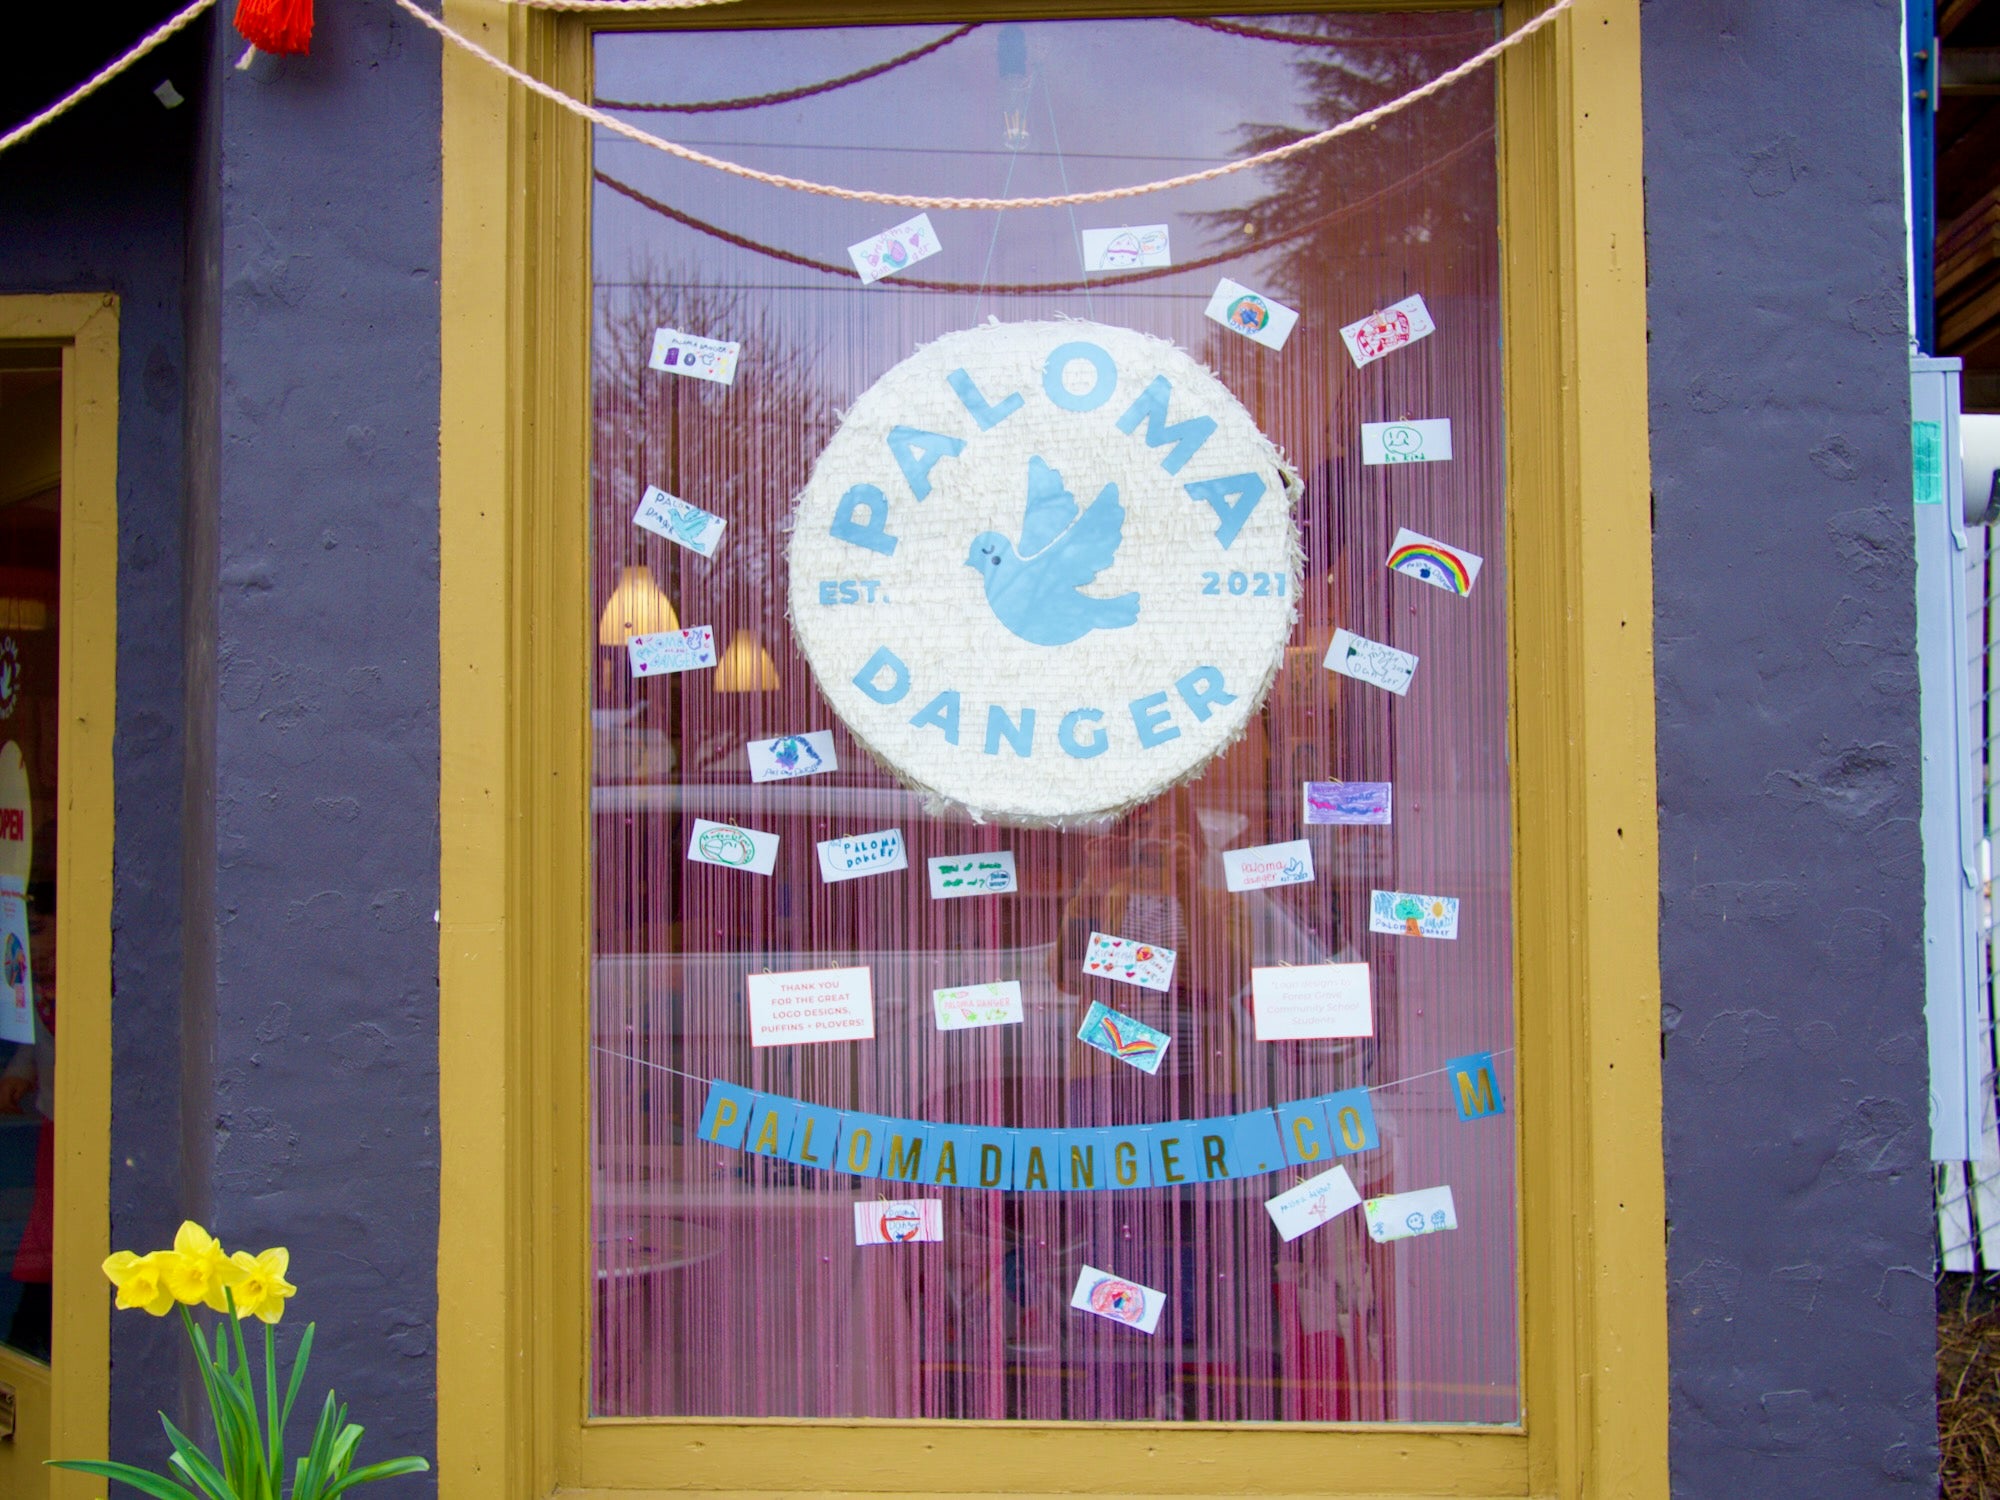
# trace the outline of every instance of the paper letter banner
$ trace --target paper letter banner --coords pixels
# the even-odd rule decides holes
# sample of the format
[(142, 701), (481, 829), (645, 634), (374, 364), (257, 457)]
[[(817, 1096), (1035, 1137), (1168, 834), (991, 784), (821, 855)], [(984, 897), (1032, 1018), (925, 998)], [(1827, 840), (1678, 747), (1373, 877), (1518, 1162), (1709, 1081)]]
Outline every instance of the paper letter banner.
[(1449, 1059), (1444, 1065), (1446, 1077), (1451, 1087), (1460, 1121), (1468, 1121), (1504, 1114), (1505, 1108), (1490, 1052)]
[(1391, 570), (1462, 597), (1469, 592), (1483, 563), (1482, 558), (1403, 528), (1398, 531), (1386, 564)]
[(747, 975), (745, 980), (754, 1047), (873, 1039), (874, 1021), (870, 970), (862, 967)]
[(835, 883), (870, 875), (908, 869), (908, 863), (903, 838), (899, 829), (886, 830), (824, 841), (816, 845), (822, 880), (827, 883)]
[(1226, 851), (1222, 855), (1226, 887), (1231, 893), (1313, 882), (1315, 876), (1311, 846), (1303, 839), (1291, 842)]
[(1367, 1200), (1364, 1207), (1369, 1235), (1376, 1242), (1394, 1241), (1458, 1228), (1450, 1187), (1438, 1187)]
[(1119, 1278), (1086, 1264), (1082, 1269), (1069, 1306), (1152, 1335), (1165, 1306), (1165, 1293)]
[(714, 555), (726, 525), (724, 518), (714, 515), (655, 486), (649, 486), (633, 519), (637, 525), (707, 558)]
[(1392, 784), (1388, 783), (1360, 782), (1305, 782), (1304, 787), (1304, 823), (1309, 826), (1342, 825), (1388, 825), (1391, 821)]
[(656, 333), (648, 365), (655, 370), (691, 377), (725, 385), (733, 384), (741, 348), (739, 343), (701, 338), (662, 327)]
[(1436, 327), (1420, 295), (1414, 295), (1342, 328), (1340, 333), (1357, 368), (1365, 366), (1432, 333)]
[(865, 1246), (919, 1242), (940, 1242), (944, 1239), (941, 1199), (858, 1202), (854, 1204), (855, 1246)]
[(1283, 1239), (1290, 1242), (1361, 1204), (1361, 1199), (1344, 1167), (1336, 1166), (1265, 1202), (1266, 1208)]
[(690, 861), (746, 870), (752, 873), (768, 876), (773, 873), (780, 842), (778, 835), (697, 819), (693, 825), (687, 857)]
[(1450, 460), (1453, 456), (1449, 419), (1361, 424), (1363, 465), (1405, 464)]
[(839, 769), (831, 731), (816, 731), (800, 735), (787, 735), (772, 739), (745, 742), (753, 784), (792, 779)]
[(1400, 696), (1407, 694), (1418, 663), (1417, 656), (1354, 634), (1341, 627), (1336, 631), (1323, 664), (1331, 671), (1384, 688)]
[(920, 213), (915, 217), (860, 243), (848, 247), (850, 257), (864, 284), (871, 284), (939, 252), (941, 248), (927, 215)]
[(1024, 1018), (1022, 990), (1019, 981), (996, 981), (987, 983), (932, 990), (937, 1029), (941, 1031), (959, 1030), (1022, 1022)]
[(1368, 966), (1364, 963), (1337, 963), (1302, 966), (1252, 968), (1254, 1030), (1257, 1041), (1367, 1037), (1373, 1034)]
[(1084, 271), (1115, 271), (1171, 265), (1168, 225), (1148, 225), (1116, 228), (1084, 229), (1080, 233)]
[(1018, 889), (1014, 857), (1010, 850), (985, 854), (931, 858), (927, 862), (930, 893), (933, 899), (942, 899), (1013, 892)]
[(1374, 933), (1456, 940), (1459, 914), (1459, 899), (1394, 891), (1371, 891), (1369, 930)]
[(637, 678), (682, 672), (717, 665), (712, 627), (702, 626), (680, 630), (629, 636), (626, 642), (632, 675)]

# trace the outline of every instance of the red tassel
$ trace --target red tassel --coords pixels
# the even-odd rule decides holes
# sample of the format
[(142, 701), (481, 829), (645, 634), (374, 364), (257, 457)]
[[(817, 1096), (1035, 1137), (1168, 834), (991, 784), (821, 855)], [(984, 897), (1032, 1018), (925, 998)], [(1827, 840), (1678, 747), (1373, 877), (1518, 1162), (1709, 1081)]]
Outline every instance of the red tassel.
[(258, 51), (277, 54), (304, 54), (308, 52), (313, 23), (313, 0), (240, 0), (234, 18), (235, 29)]

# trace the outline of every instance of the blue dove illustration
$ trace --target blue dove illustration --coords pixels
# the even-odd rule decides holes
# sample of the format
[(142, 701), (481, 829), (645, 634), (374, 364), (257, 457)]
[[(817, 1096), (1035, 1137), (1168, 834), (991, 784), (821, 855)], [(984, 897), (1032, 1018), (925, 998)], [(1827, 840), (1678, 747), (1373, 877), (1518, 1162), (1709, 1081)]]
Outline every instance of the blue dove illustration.
[(1030, 458), (1026, 506), (1019, 549), (1001, 534), (989, 531), (974, 537), (966, 564), (980, 573), (989, 606), (998, 620), (1015, 636), (1039, 646), (1069, 645), (1094, 630), (1126, 628), (1137, 622), (1141, 596), (1135, 592), (1103, 600), (1080, 590), (1113, 562), (1122, 540), (1124, 513), (1115, 484), (1108, 484), (1082, 515), (1058, 472), (1038, 456)]

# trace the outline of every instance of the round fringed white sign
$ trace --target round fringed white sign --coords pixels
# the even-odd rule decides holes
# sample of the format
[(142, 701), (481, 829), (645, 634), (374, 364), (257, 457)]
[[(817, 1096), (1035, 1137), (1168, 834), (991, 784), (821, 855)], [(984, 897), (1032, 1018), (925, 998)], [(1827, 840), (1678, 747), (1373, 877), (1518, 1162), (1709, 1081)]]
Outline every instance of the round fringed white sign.
[(859, 399), (823, 452), (797, 505), (790, 549), (790, 608), (796, 636), (830, 704), (867, 748), (912, 786), (986, 818), (1029, 823), (1075, 822), (1119, 813), (1190, 777), (1243, 732), (1279, 669), (1295, 613), (1299, 559), (1293, 516), (1299, 480), (1240, 404), (1215, 377), (1172, 343), (1086, 321), (984, 326), (944, 337), (895, 367)]

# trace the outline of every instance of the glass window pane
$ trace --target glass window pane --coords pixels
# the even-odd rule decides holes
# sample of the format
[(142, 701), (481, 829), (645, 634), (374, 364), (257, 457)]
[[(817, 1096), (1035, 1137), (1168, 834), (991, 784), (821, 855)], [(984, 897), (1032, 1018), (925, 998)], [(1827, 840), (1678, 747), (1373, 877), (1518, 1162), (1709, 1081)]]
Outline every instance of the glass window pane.
[[(866, 286), (846, 249), (913, 214), (731, 180), (598, 132), (593, 231), (593, 1408), (598, 1414), (1079, 1420), (1515, 1422), (1519, 1416), (1513, 1115), (1462, 1122), (1443, 1063), (1489, 1050), (1512, 1111), (1512, 927), (1495, 94), (1485, 71), (1369, 131), (1269, 167), (1135, 200), (1002, 214), (931, 210), (941, 251)], [(786, 616), (788, 519), (840, 417), (895, 364), (950, 331), (1060, 315), (1170, 339), (1216, 373), (1301, 474), (1299, 614), (1273, 688), (1243, 737), (1198, 776), (1112, 821), (1067, 830), (1010, 827), (932, 808), (874, 763), (823, 699)], [(1089, 191), (1205, 168), (1348, 117), (1434, 76), (1494, 39), (1492, 13), (1403, 14), (599, 34), (594, 45), (597, 96), (627, 106), (785, 97), (746, 108), (624, 112), (624, 119), (752, 166), (860, 187), (1006, 197)], [(696, 1136), (711, 1078), (841, 1111), (1008, 1130), (1162, 1126), (1368, 1088), (1379, 1141), (1341, 1161), (1364, 1197), (1450, 1186), (1457, 1229), (1376, 1244), (1357, 1209), (1286, 1243), (1264, 1208), (1300, 1171), (1130, 1191), (911, 1190), (705, 1143)], [(872, 1041), (753, 1049), (745, 982), (760, 972), (867, 967), (876, 1004)], [(1370, 964), (1373, 1037), (1261, 1043), (1252, 1034), (1251, 969), (1336, 962)], [(1081, 954), (1092, 930), (1177, 950), (1172, 988), (1155, 993), (1084, 977)], [(942, 1199), (942, 1242), (856, 1248), (853, 1206), (891, 1194)], [(1152, 1076), (1078, 1043), (1083, 1012), (1100, 998), (1173, 1036)], [(1068, 1306), (1086, 1263), (1166, 1293), (1152, 1337)], [(1416, 293), (1437, 323), (1433, 335), (1358, 369), (1338, 329)], [(1203, 315), (1224, 275), (1299, 311), (1283, 349), (1267, 349)], [(1337, 627), (1419, 656), (1407, 697), (1331, 673), (1322, 664)], [(1392, 783), (1388, 826), (1304, 826), (1303, 782)], [(1020, 1023), (939, 1031), (931, 991), (1005, 978), (1023, 987)], [(708, 558), (632, 522), (648, 485), (726, 518), (723, 542)], [(979, 899), (931, 899), (928, 858), (1011, 851), (1019, 890)], [(1385, 566), (1402, 528), (1484, 559), (1463, 598)], [(710, 626), (718, 666), (635, 680), (628, 633)], [(1449, 418), (1449, 462), (1365, 464), (1361, 423)], [(1308, 839), (1312, 883), (1229, 892), (1222, 851)], [(745, 742), (828, 729), (838, 770), (754, 785)], [(731, 385), (647, 368), (658, 328), (742, 343)], [(818, 841), (900, 828), (909, 870), (828, 884)], [(687, 859), (695, 819), (778, 834), (769, 877)], [(1374, 891), (1457, 897), (1455, 939), (1369, 932)], [(1088, 230), (1166, 225), (1170, 266), (1148, 267), (1138, 240), (1086, 275), (1079, 243)], [(1280, 586), (1219, 573), (1223, 596)]]

